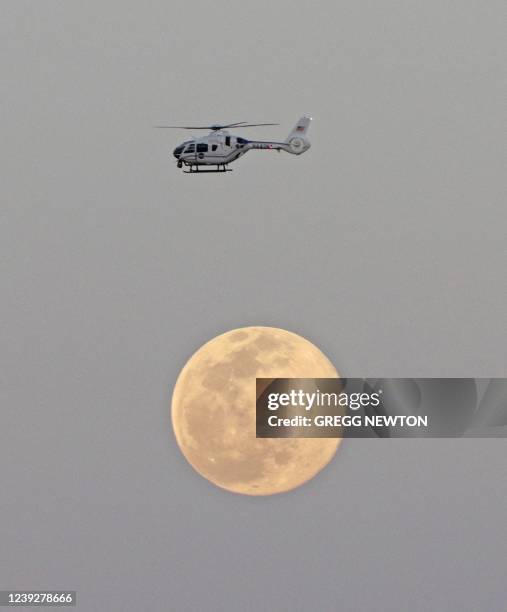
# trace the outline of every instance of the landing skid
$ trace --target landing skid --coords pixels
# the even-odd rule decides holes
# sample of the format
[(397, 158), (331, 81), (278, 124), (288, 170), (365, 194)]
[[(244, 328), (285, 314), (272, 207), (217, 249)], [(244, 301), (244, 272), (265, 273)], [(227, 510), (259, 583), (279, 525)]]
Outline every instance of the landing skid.
[(221, 168), (217, 166), (217, 169), (199, 169), (199, 166), (196, 166), (195, 169), (191, 166), (190, 165), (190, 170), (183, 170), (184, 173), (200, 174), (203, 173), (221, 173), (233, 171), (234, 170), (230, 168), (226, 168), (225, 165)]

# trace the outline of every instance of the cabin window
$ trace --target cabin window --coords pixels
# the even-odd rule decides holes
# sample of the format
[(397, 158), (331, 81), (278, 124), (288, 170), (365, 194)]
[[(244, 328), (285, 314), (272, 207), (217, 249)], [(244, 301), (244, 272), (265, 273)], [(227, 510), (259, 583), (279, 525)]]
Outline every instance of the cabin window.
[(208, 145), (204, 143), (199, 143), (196, 145), (196, 149), (198, 153), (203, 153), (208, 151)]
[(212, 151), (216, 151), (217, 150), (217, 146), (218, 145), (214, 144), (212, 146)]
[(237, 143), (242, 145), (247, 144), (248, 141), (245, 139), (241, 137), (238, 137), (237, 139)]
[(225, 144), (226, 146), (230, 146), (231, 138), (230, 136), (226, 136), (225, 140)]

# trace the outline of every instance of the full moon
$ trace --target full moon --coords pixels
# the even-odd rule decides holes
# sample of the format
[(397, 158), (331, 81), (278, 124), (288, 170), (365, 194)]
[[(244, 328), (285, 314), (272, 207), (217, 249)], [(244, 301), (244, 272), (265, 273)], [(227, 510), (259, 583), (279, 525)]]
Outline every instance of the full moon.
[(319, 349), (307, 340), (293, 333), (281, 329), (265, 327), (247, 327), (230, 331), (213, 339), (201, 347), (188, 361), (178, 377), (172, 397), (172, 422), (177, 442), (183, 454), (196, 471), (212, 483), (229, 491), (249, 495), (269, 495), (284, 492), (298, 487), (319, 473), (333, 457), (341, 440), (336, 438), (294, 438), (290, 439), (256, 438), (256, 378), (337, 378), (338, 374), (333, 365)]

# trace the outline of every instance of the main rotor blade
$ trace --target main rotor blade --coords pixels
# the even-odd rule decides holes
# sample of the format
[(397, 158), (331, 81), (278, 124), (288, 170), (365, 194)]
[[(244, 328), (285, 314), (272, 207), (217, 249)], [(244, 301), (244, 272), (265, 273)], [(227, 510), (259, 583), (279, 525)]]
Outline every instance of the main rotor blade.
[(277, 123), (261, 123), (259, 124), (248, 124), (233, 126), (235, 127), (242, 128), (249, 127), (264, 126), (268, 126), (281, 125)]
[[(224, 125), (220, 125), (221, 128), (226, 128), (239, 126), (247, 123), (244, 121), (240, 121), (242, 122), (237, 122)], [(211, 126), (214, 127), (216, 126)]]
[(222, 129), (233, 128), (255, 127), (260, 126), (269, 126), (280, 125), (277, 123), (270, 123), (248, 124), (245, 121), (222, 125), (220, 124), (215, 124), (208, 126), (174, 126), (158, 125), (153, 127), (163, 129), (176, 129), (199, 130), (210, 130), (217, 131)]
[(202, 130), (209, 130), (211, 126), (174, 126), (156, 125), (158, 126), (154, 126), (154, 128), (165, 129), (183, 129)]
[(203, 130), (217, 130), (232, 127), (238, 126), (247, 122), (242, 121), (241, 122), (237, 122), (224, 125), (220, 124), (215, 124), (207, 126), (172, 126), (160, 125), (154, 126), (155, 128), (176, 129), (190, 129), (194, 130), (194, 129), (198, 130), (202, 129)]

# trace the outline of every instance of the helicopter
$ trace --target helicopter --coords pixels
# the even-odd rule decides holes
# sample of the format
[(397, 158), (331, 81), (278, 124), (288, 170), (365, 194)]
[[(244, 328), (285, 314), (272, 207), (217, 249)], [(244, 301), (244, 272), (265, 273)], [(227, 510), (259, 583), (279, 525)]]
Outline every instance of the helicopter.
[(249, 151), (255, 149), (262, 149), (282, 151), (296, 155), (300, 155), (309, 149), (311, 145), (307, 137), (307, 133), (312, 117), (302, 116), (296, 124), (284, 142), (270, 141), (250, 140), (230, 134), (228, 129), (251, 128), (249, 127), (280, 125), (275, 123), (250, 124), (246, 122), (240, 122), (225, 124), (215, 124), (208, 126), (155, 126), (156, 128), (171, 129), (200, 130), (210, 130), (206, 136), (185, 141), (174, 149), (173, 154), (177, 161), (177, 168), (190, 168), (185, 173), (225, 172), (233, 170), (226, 166)]

